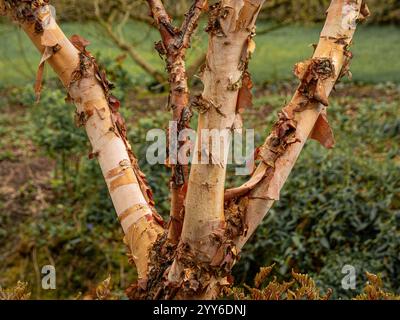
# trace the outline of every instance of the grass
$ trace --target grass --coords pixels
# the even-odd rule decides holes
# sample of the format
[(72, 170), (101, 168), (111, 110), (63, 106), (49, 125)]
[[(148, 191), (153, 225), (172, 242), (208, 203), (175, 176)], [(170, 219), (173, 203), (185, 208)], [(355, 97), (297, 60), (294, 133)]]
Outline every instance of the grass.
[[(309, 45), (317, 41), (322, 25), (312, 26), (291, 26), (257, 37), (257, 49), (251, 64), (251, 70), (256, 83), (262, 83), (293, 78), (292, 71), (294, 64), (309, 57), (312, 53), (312, 49)], [(398, 57), (400, 50), (400, 28), (396, 26), (361, 26), (357, 31), (354, 41), (353, 52), (355, 56), (352, 66), (354, 81), (367, 83), (400, 82), (400, 61)], [(0, 51), (0, 84), (4, 87), (11, 85), (21, 85), (34, 80), (39, 57), (25, 35), (15, 27), (8, 24), (0, 24), (0, 40), (2, 44)], [(116, 57), (122, 53), (99, 31), (99, 27), (92, 23), (83, 25), (75, 23), (64, 23), (62, 27), (68, 36), (77, 33), (91, 40), (92, 44), (89, 48), (96, 54), (100, 53), (104, 57)], [(127, 40), (134, 44), (145, 59), (162, 70), (163, 63), (153, 48), (154, 42), (158, 40), (158, 34), (146, 26), (135, 24), (125, 29)], [(205, 50), (207, 41), (205, 32), (200, 32), (194, 39), (192, 47), (188, 54), (188, 61), (192, 61)], [(131, 59), (126, 59), (125, 66), (133, 78), (138, 82), (148, 78), (139, 67), (134, 64)], [(52, 75), (51, 71), (47, 70), (47, 76)]]

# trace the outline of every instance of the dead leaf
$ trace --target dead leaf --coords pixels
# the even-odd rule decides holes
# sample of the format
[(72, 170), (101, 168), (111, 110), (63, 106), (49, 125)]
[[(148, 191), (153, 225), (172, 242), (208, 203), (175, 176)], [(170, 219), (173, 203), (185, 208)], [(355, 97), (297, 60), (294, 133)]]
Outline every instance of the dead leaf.
[(86, 51), (86, 47), (91, 44), (90, 43), (90, 42), (84, 38), (76, 34), (75, 34), (71, 36), (70, 40), (71, 42), (78, 50), (82, 52)]

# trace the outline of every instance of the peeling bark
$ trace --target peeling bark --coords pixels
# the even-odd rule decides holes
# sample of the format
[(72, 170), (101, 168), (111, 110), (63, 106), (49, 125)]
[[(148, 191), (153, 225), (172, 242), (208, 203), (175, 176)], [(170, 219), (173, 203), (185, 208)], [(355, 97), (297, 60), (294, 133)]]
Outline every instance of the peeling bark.
[(328, 10), (326, 22), (321, 34), (319, 42), (312, 59), (303, 62), (296, 65), (294, 72), (301, 82), (290, 103), (279, 113), (279, 119), (275, 124), (272, 132), (258, 151), (260, 163), (249, 181), (240, 187), (226, 191), (225, 195), (226, 203), (226, 210), (230, 210), (231, 204), (244, 197), (249, 200), (245, 216), (246, 233), (236, 238), (235, 242), (240, 250), (265, 216), (275, 201), (279, 199), (279, 194), (308, 138), (313, 138), (321, 142), (325, 147), (332, 147), (334, 142), (333, 135), (327, 121), (326, 112), (329, 103), (328, 98), (337, 80), (349, 72), (349, 63), (352, 56), (349, 49), (357, 22), (365, 19), (368, 11), (364, 2), (360, 0), (333, 0)]
[[(239, 92), (246, 77), (248, 61), (254, 48), (255, 21), (264, 1), (242, 1), (224, 0), (210, 7), (207, 31), (209, 35), (209, 44), (206, 64), (201, 77), (204, 84), (204, 90), (201, 96), (196, 99), (197, 107), (200, 111), (196, 145), (193, 157), (198, 157), (198, 164), (192, 163), (187, 194), (185, 203), (186, 213), (177, 255), (169, 273), (169, 281), (185, 289), (182, 296), (203, 295), (213, 281), (213, 275), (225, 269), (229, 269), (236, 257), (235, 248), (225, 236), (224, 197), (224, 188), (228, 146), (226, 137), (216, 138), (211, 135), (206, 145), (220, 142), (213, 139), (221, 139), (221, 153), (213, 154), (207, 150), (212, 163), (208, 164), (201, 164), (200, 154), (202, 149), (201, 133), (203, 129), (233, 130), (234, 124), (238, 114), (237, 110)], [(194, 258), (188, 259), (188, 254)]]
[[(177, 137), (183, 129), (188, 128), (192, 113), (189, 104), (190, 95), (189, 90), (185, 62), (185, 56), (187, 48), (189, 48), (191, 38), (197, 26), (198, 20), (202, 11), (206, 9), (207, 4), (207, 0), (195, 0), (185, 17), (182, 25), (179, 29), (174, 27), (170, 18), (161, 0), (147, 0), (155, 22), (159, 30), (162, 40), (156, 44), (156, 48), (161, 57), (165, 57), (167, 69), (169, 77), (170, 91), (168, 102), (168, 109), (172, 111), (172, 120), (177, 122)], [(181, 164), (178, 159), (173, 159), (169, 157), (168, 165), (172, 168), (172, 176), (170, 181), (171, 201), (169, 232), (168, 238), (172, 243), (177, 244), (181, 234), (182, 226), (184, 219), (184, 202), (187, 189), (189, 169), (187, 164)], [(185, 141), (176, 147), (181, 148)]]
[(130, 250), (131, 256), (137, 267), (139, 278), (146, 276), (148, 268), (148, 259), (150, 248), (162, 231), (161, 219), (155, 211), (150, 190), (143, 174), (139, 169), (127, 138), (124, 122), (118, 111), (119, 101), (109, 93), (111, 85), (106, 79), (105, 72), (99, 69), (95, 59), (86, 49), (88, 42), (79, 36), (73, 36), (70, 41), (64, 34), (52, 16), (47, 1), (41, 0), (25, 1), (8, 0), (2, 1), (6, 9), (6, 13), (17, 21), (43, 56), (39, 71), (46, 60), (57, 74), (68, 91), (68, 96), (76, 105), (77, 124), (84, 125), (93, 149), (92, 155), (96, 155), (109, 190), (116, 211), (125, 234), (125, 240)]

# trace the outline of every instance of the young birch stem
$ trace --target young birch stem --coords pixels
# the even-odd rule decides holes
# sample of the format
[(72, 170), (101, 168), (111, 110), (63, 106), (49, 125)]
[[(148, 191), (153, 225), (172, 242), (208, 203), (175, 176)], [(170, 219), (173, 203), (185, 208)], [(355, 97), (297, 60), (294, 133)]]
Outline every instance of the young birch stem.
[[(67, 89), (77, 108), (77, 114), (82, 120), (93, 149), (92, 154), (96, 155), (106, 182), (117, 214), (125, 234), (125, 238), (137, 268), (139, 278), (145, 277), (148, 269), (148, 260), (149, 250), (163, 229), (155, 212), (148, 202), (148, 197), (142, 193), (148, 187), (144, 185), (143, 177), (137, 166), (124, 132), (123, 123), (114, 117), (119, 115), (111, 110), (108, 97), (96, 71), (95, 59), (91, 60), (85, 53), (85, 49), (79, 51), (65, 35), (57, 24), (46, 1), (14, 1), (10, 2), (2, 0), (0, 4), (6, 8), (6, 13), (16, 19), (42, 55), (42, 60), (49, 63)], [(24, 14), (30, 14), (31, 19), (20, 15), (22, 7), (27, 9)]]

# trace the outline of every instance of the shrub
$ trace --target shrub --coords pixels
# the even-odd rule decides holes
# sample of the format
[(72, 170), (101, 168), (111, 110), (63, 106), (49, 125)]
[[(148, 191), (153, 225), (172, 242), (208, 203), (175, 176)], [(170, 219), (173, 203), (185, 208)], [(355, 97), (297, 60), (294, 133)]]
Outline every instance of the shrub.
[[(275, 262), (279, 268), (279, 275), (284, 278), (290, 269), (309, 273), (323, 289), (334, 288), (334, 298), (352, 297), (353, 293), (341, 289), (342, 267), (347, 264), (353, 265), (357, 271), (357, 275), (361, 275), (367, 270), (376, 273), (381, 273), (386, 280), (388, 289), (400, 293), (400, 253), (398, 249), (400, 245), (400, 188), (399, 163), (400, 147), (395, 137), (399, 135), (398, 126), (397, 107), (395, 102), (383, 102), (377, 103), (369, 99), (340, 98), (332, 101), (329, 112), (337, 138), (337, 147), (332, 151), (327, 151), (314, 142), (308, 142), (295, 167), (282, 191), (280, 201), (276, 202), (268, 217), (264, 221), (250, 243), (245, 246), (241, 260), (235, 270), (237, 281), (247, 281), (263, 265), (269, 265)], [(357, 278), (357, 284), (362, 283), (362, 278)], [(362, 289), (358, 286), (358, 293)]]

